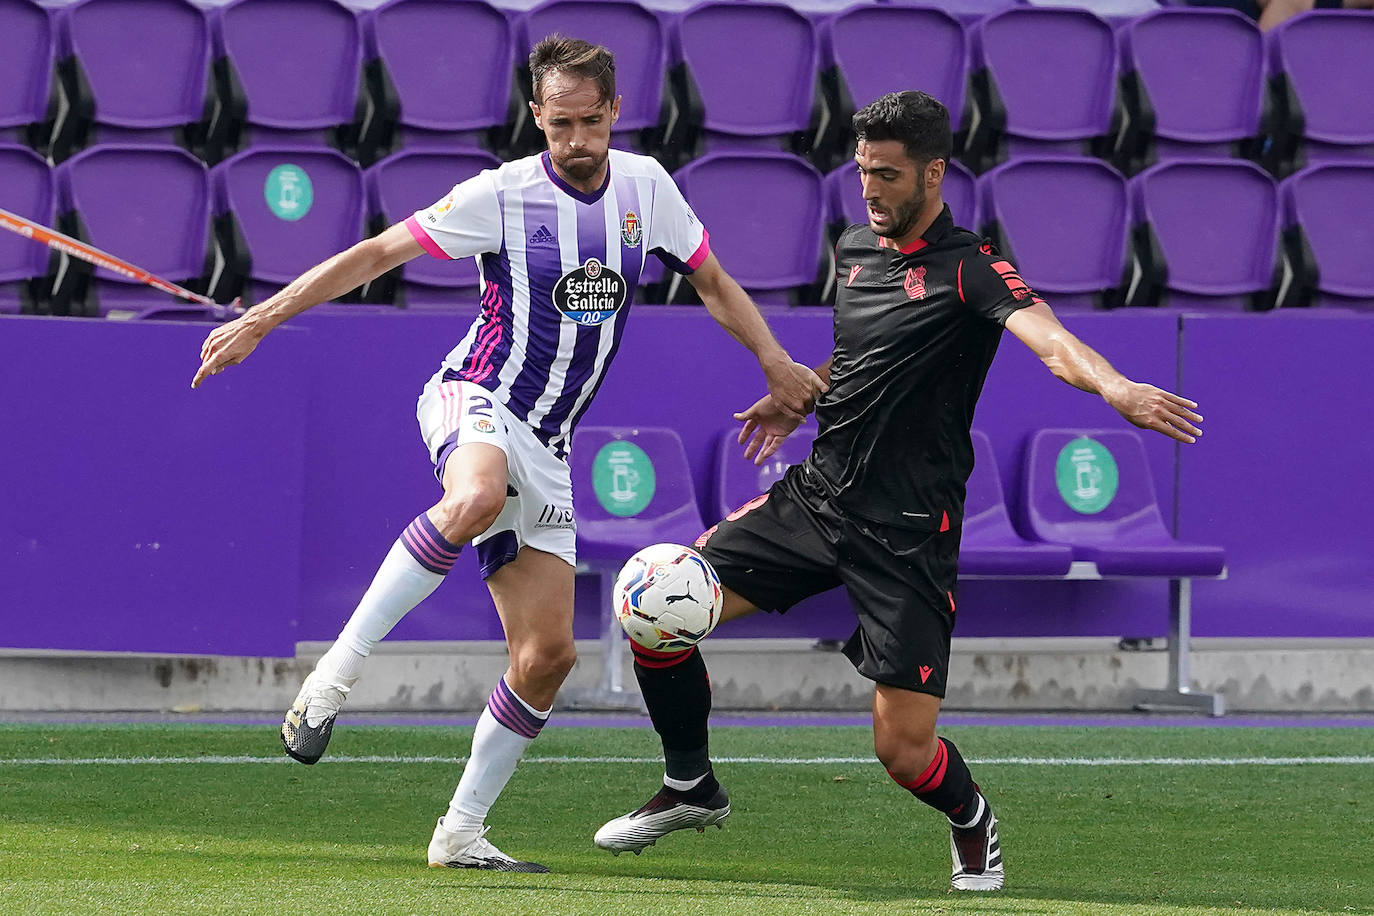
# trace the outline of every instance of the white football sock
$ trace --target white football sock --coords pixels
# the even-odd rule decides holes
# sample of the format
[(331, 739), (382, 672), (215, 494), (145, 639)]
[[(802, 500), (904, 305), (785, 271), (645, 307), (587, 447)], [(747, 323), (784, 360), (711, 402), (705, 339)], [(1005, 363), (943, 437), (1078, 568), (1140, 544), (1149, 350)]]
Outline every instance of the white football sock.
[(444, 574), (434, 572), (421, 565), (399, 539), (393, 545), (383, 561), (371, 584), (331, 649), (321, 660), (320, 666), (346, 677), (361, 674), (362, 661), (401, 618), (431, 594), (445, 578)]
[(536, 710), (508, 688), (503, 678), (480, 716), (474, 732), (471, 753), (443, 821), (446, 829), (454, 831), (478, 828), (508, 782), (524, 752), (549, 716), (551, 710)]
[(669, 777), (665, 774), (663, 781), (665, 786), (680, 791), (687, 791), (696, 787), (705, 779), (707, 774), (703, 774), (693, 779), (687, 780), (680, 780)]

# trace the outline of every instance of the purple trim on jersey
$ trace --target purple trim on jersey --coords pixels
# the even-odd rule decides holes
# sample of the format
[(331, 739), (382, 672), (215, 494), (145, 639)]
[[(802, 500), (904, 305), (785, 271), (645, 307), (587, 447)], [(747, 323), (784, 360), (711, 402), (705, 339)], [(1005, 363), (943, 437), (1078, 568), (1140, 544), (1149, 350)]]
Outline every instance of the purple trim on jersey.
[[(513, 338), (513, 312), (509, 306), (513, 301), (513, 286), (504, 234), (498, 253), (485, 253), (480, 256), (481, 276), (485, 282), (479, 328), (456, 374), (458, 379), (477, 383), (488, 389), (495, 387), (495, 379), (509, 354)], [(497, 208), (504, 214), (505, 191), (497, 191)], [(490, 366), (490, 372), (478, 367), (484, 364)]]
[(514, 532), (509, 530), (500, 532), (476, 545), (480, 575), (484, 579), (488, 578), (503, 566), (515, 559), (519, 549), (518, 541)]
[(550, 153), (546, 150), (541, 155), (541, 161), (546, 175), (554, 184), (558, 188), (581, 203), (588, 204), (598, 203), (611, 182), (609, 157), (606, 166), (607, 171), (605, 179), (597, 191), (590, 193), (581, 191), (571, 185), (558, 175), (552, 165)]
[(416, 218), (413, 214), (404, 221), (406, 227), (427, 253), (436, 258), (451, 260), (454, 259), (445, 252), (428, 234), (420, 225)]
[(661, 248), (654, 248), (650, 253), (654, 255), (668, 267), (679, 274), (689, 275), (695, 272), (710, 252), (709, 239), (709, 234), (703, 227), (703, 238), (697, 249), (685, 263), (665, 249)]
[(553, 243), (526, 247), (526, 265), (530, 286), (530, 303), (525, 358), (519, 374), (511, 385), (507, 406), (520, 420), (526, 420), (547, 385), (551, 366), (558, 353), (559, 336), (564, 317), (553, 303), (552, 292), (563, 273), (561, 250), (556, 238), (558, 219), (557, 203), (552, 197), (557, 191), (549, 188), (550, 198), (525, 202), (525, 231), (527, 236), (533, 235), (542, 224), (556, 235)]
[(488, 707), (495, 719), (506, 728), (524, 737), (532, 739), (538, 735), (546, 720), (534, 714), (514, 693), (507, 684), (504, 675), (489, 698)]

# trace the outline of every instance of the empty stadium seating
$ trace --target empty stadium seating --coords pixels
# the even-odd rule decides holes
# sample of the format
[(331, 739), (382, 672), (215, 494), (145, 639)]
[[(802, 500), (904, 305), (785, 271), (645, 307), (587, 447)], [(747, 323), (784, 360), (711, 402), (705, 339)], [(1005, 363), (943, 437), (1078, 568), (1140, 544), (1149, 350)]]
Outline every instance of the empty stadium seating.
[(824, 203), (821, 176), (804, 160), (782, 152), (742, 152), (708, 154), (690, 163), (674, 175), (680, 189), (711, 234), (711, 249), (740, 285), (761, 301), (780, 303), (795, 301), (800, 291), (818, 280), (818, 264), (822, 248)]
[[(179, 147), (115, 144), (93, 147), (75, 155), (55, 169), (61, 225), (67, 232), (164, 278), (200, 292), (210, 269), (210, 194), (205, 164)], [(53, 293), (54, 310), (64, 313), (128, 317), (139, 312), (150, 302), (147, 288), (135, 280), (73, 260)]]
[[(368, 79), (374, 112), (359, 143), (361, 159), (367, 164), (399, 148), (499, 147), (504, 141), (504, 126), (510, 117), (515, 56), (515, 30), (508, 16), (482, 0), (390, 0), (364, 15), (362, 21), (368, 64)], [(456, 52), (461, 47), (481, 49), (481, 54)], [(456, 53), (444, 53), (444, 48), (454, 48)]]
[[(1016, 155), (1089, 154), (1102, 147), (1116, 132), (1118, 68), (1115, 39), (1110, 25), (1086, 10), (1018, 7), (989, 16), (974, 25), (975, 90), (983, 115), (983, 133), (969, 137), (970, 151), (985, 165)], [(1053, 53), (1036, 53), (1033, 48), (1054, 48)]]
[(233, 282), (225, 292), (225, 300), (241, 292), (247, 302), (259, 302), (310, 267), (351, 246), (363, 238), (364, 198), (362, 175), (355, 162), (337, 151), (325, 147), (252, 147), (215, 166), (210, 173), (218, 235)]
[[(1, 207), (24, 218), (49, 226), (54, 223), (55, 195), (49, 165), (32, 150), (16, 145), (0, 145), (0, 186), (5, 189)], [(8, 232), (0, 232), (0, 314), (14, 314), (24, 308), (32, 312), (46, 294), (40, 279), (45, 275), (48, 256), (46, 248), (42, 245)]]
[(56, 43), (54, 26), (47, 11), (32, 0), (0, 0), (0, 142), (25, 142), (40, 148), (46, 148), (47, 138), (40, 127), (47, 116)]
[(1323, 163), (1311, 166), (1286, 179), (1280, 186), (1286, 241), (1294, 279), (1292, 290), (1280, 290), (1280, 296), (1289, 295), (1290, 301), (1284, 304), (1366, 308), (1374, 308), (1374, 231), (1374, 160)]
[[(371, 228), (376, 232), (439, 200), (450, 188), (485, 169), (497, 167), (501, 163), (494, 155), (478, 150), (436, 151), (403, 150), (370, 167), (364, 175), (369, 212), (374, 218)], [(376, 301), (393, 301), (409, 306), (462, 307), (476, 300), (478, 273), (474, 259), (468, 258), (450, 262), (424, 256), (408, 262), (399, 269), (400, 288), (375, 283), (377, 290), (369, 289), (369, 299)]]
[(1293, 17), (1269, 34), (1273, 70), (1283, 75), (1280, 84), (1285, 94), (1289, 151), (1297, 166), (1311, 162), (1356, 156), (1374, 158), (1374, 57), (1374, 15), (1367, 11), (1345, 10), (1317, 10)]
[(691, 151), (751, 148), (798, 149), (798, 137), (808, 132), (816, 115), (819, 48), (815, 27), (805, 16), (782, 4), (726, 1), (701, 3), (673, 20), (670, 30), (673, 57), (685, 110), (679, 117), (689, 137), (681, 142)]
[(1082, 308), (1118, 303), (1115, 291), (1121, 284), (1126, 261), (1128, 232), (1126, 180), (1101, 160), (1074, 158), (1019, 159), (997, 167), (979, 180), (980, 212), (1004, 255), (1012, 259), (1027, 282), (1055, 307)]
[(211, 49), (209, 24), (204, 12), (186, 0), (79, 0), (58, 13), (60, 70), (67, 105), (53, 140), (53, 157), (59, 161), (93, 142), (111, 142), (198, 145), (204, 140), (197, 128), (206, 111)]
[(1279, 224), (1276, 186), (1270, 175), (1249, 162), (1212, 160), (1176, 160), (1151, 167), (1130, 181), (1132, 216), (1143, 261), (1144, 280), (1128, 304), (1160, 303), (1181, 308), (1264, 308), (1272, 306)]
[[(1374, 161), (1374, 14), (1321, 10), (1295, 17), (1266, 36), (1235, 10), (1167, 7), (989, 0), (884, 3), (648, 0), (368, 0), (351, 7), (335, 0), (88, 0), (42, 6), (32, 0), (0, 0), (0, 144), (22, 144), (59, 163), (85, 149), (134, 144), (185, 147), (211, 166), (238, 151), (260, 147), (334, 147), (369, 171), (366, 232), (442, 194), (440, 158), (451, 154), (477, 167), (542, 145), (523, 108), (530, 88), (516, 77), (532, 43), (555, 31), (604, 40), (617, 54), (622, 113), (613, 143), (651, 152), (683, 178), (687, 197), (707, 220), (716, 253), (764, 302), (810, 304), (824, 292), (827, 253), (810, 242), (816, 168), (825, 171), (819, 218), (829, 227), (864, 219), (848, 121), (854, 109), (890, 89), (921, 87), (947, 103), (956, 133), (956, 159), (947, 168), (944, 195), (960, 225), (994, 232), (1026, 275), (1058, 307), (1109, 305), (1197, 307), (1367, 306), (1369, 282), (1359, 259), (1345, 255), (1372, 231), (1360, 161)], [(462, 301), (476, 282), (469, 264), (415, 264), (373, 286), (381, 301), (412, 305)], [(230, 255), (230, 280), (252, 246), (223, 227), (250, 221), (225, 203), (218, 242)], [(307, 242), (302, 233), (282, 237), (260, 256), (308, 266), (332, 250), (277, 251)], [(741, 166), (708, 153), (799, 154), (785, 166)], [(1120, 180), (1104, 162), (1130, 177), (1128, 244), (1120, 255)], [(642, 278), (653, 297), (693, 298), (650, 268)], [(1279, 283), (1270, 231), (1281, 218), (1290, 281)], [(1281, 202), (1273, 183), (1311, 164), (1351, 163), (1285, 183)], [(22, 302), (11, 287), (0, 309), (42, 310), (27, 281)], [(1118, 296), (1125, 261), (1142, 269), (1125, 300)], [(1081, 158), (1083, 169), (1027, 163), (1047, 156)], [(760, 248), (781, 226), (798, 239)], [(256, 295), (290, 278), (257, 280)], [(1203, 158), (1229, 168), (1201, 172)], [(240, 195), (256, 207), (265, 192)]]
[(1119, 33), (1131, 126), (1122, 153), (1134, 170), (1163, 158), (1227, 157), (1253, 152), (1262, 130), (1261, 118), (1265, 89), (1265, 53), (1262, 37), (1254, 22), (1232, 9), (1179, 7), (1160, 10), (1127, 23)]
[(213, 12), (211, 19), (216, 59), (215, 71), (222, 114), (210, 124), (209, 155), (213, 160), (249, 145), (332, 143), (347, 146), (350, 138), (341, 134), (357, 117), (362, 55), (361, 29), (354, 13), (336, 0), (235, 0)]

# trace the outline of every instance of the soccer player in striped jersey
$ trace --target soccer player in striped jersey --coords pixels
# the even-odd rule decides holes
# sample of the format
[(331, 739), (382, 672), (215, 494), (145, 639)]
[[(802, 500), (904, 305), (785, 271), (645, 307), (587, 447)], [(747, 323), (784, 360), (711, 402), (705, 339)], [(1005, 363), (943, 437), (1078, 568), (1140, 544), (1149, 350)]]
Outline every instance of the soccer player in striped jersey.
[(575, 661), (572, 629), (576, 533), (567, 454), (574, 427), (589, 406), (617, 350), (641, 271), (651, 254), (688, 277), (711, 315), (758, 358), (771, 394), (800, 420), (825, 386), (815, 372), (793, 361), (776, 341), (756, 307), (712, 254), (707, 233), (659, 162), (608, 147), (620, 106), (611, 52), (580, 40), (554, 36), (537, 43), (530, 56), (534, 119), (546, 136), (548, 151), (482, 173), (458, 185), (437, 203), (319, 265), (246, 314), (209, 334), (192, 387), (246, 358), (268, 330), (419, 255), (478, 258), (482, 290), (480, 314), (422, 391), (416, 414), (444, 496), (402, 531), (342, 632), (305, 681), (281, 728), (286, 753), (307, 764), (319, 760), (338, 712), (376, 642), (443, 581), (463, 545), (472, 542), (506, 634), (510, 663), (477, 723), (470, 757), (451, 802), (435, 828), (428, 852), (430, 866), (547, 872), (544, 866), (512, 859), (485, 839), (485, 817), (552, 709), (555, 694)]

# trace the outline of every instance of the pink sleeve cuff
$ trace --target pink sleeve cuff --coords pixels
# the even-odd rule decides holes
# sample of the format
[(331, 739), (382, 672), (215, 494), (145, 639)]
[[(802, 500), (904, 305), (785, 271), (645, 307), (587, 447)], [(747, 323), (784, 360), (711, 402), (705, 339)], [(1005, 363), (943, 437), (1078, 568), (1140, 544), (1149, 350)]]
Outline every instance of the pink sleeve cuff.
[(690, 270), (695, 271), (704, 261), (710, 252), (709, 239), (709, 233), (703, 228), (703, 238), (697, 250), (686, 262), (687, 266)]
[(448, 260), (454, 259), (441, 249), (438, 245), (420, 225), (414, 214), (405, 220), (405, 224), (412, 235), (430, 256)]

